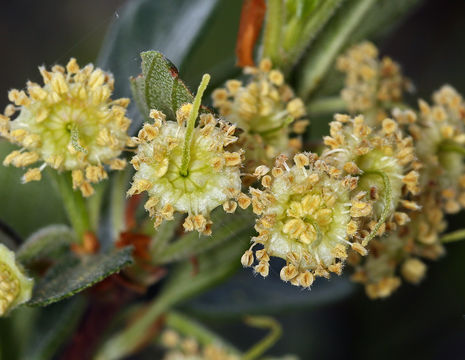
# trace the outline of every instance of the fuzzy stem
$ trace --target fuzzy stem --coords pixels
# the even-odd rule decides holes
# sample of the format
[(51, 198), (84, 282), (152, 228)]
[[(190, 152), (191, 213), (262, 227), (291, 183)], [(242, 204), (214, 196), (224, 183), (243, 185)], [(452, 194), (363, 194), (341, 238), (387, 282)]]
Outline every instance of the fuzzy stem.
[(202, 325), (180, 313), (174, 311), (170, 311), (165, 318), (165, 327), (175, 330), (184, 336), (191, 337), (195, 339), (202, 345), (206, 345), (213, 344), (221, 346), (221, 348), (226, 349), (230, 353), (238, 355), (239, 351), (223, 339), (218, 336), (214, 333), (209, 330)]
[(182, 162), (180, 172), (181, 176), (188, 177), (188, 171), (190, 159), (190, 150), (194, 132), (195, 124), (199, 111), (203, 94), (209, 82), (210, 78), (210, 74), (204, 74), (195, 97), (192, 108), (189, 115), (183, 147)]
[(276, 61), (281, 44), (282, 38), (283, 21), (284, 13), (283, 5), (284, 5), (282, 0), (267, 0), (267, 8), (265, 25), (263, 39), (263, 49), (262, 58), (270, 58), (274, 62)]
[[(307, 18), (302, 18), (298, 19), (304, 23), (299, 25), (301, 26), (293, 27), (287, 24), (287, 35), (285, 40), (283, 46), (287, 53), (284, 62), (287, 68), (295, 64), (299, 60), (301, 56), (309, 46), (320, 31), (344, 0), (326, 0), (319, 3), (317, 6)], [(289, 40), (294, 40), (290, 45)], [(290, 32), (294, 34), (289, 34)]]
[(465, 240), (465, 229), (461, 229), (444, 235), (440, 238), (440, 242), (445, 243), (455, 242)]
[(54, 180), (57, 186), (56, 186), (60, 194), (69, 220), (77, 236), (79, 243), (82, 243), (84, 233), (90, 229), (90, 225), (89, 216), (85, 200), (80, 192), (73, 190), (70, 173), (63, 173), (59, 174), (55, 172), (53, 173), (50, 171), (49, 173)]
[(367, 13), (376, 2), (376, 0), (352, 0), (346, 2), (346, 5), (340, 9), (328, 25), (330, 27), (319, 37), (317, 42), (313, 46), (306, 59), (305, 59), (301, 68), (300, 79), (298, 86), (298, 94), (301, 98), (306, 99), (313, 93), (320, 83), (338, 55), (350, 39), (353, 32), (362, 21)]
[(125, 228), (125, 208), (126, 202), (125, 191), (130, 175), (130, 171), (126, 170), (117, 173), (113, 176), (111, 185), (110, 200), (111, 222), (112, 226), (113, 238), (116, 238)]
[(270, 347), (274, 345), (281, 335), (282, 333), (282, 329), (279, 323), (270, 317), (260, 316), (256, 316), (252, 317), (246, 317), (245, 322), (250, 326), (267, 329), (271, 332), (263, 339), (244, 354), (241, 360), (255, 360), (267, 351)]
[(107, 183), (100, 183), (94, 185), (95, 193), (87, 201), (88, 215), (89, 213), (90, 228), (93, 232), (97, 232), (100, 220), (101, 212), (102, 208), (103, 198), (105, 194)]
[(362, 246), (366, 246), (377, 234), (380, 228), (387, 218), (391, 212), (392, 194), (392, 190), (389, 177), (382, 171), (367, 171), (364, 175), (376, 175), (381, 177), (383, 181), (384, 191), (383, 201), (384, 203), (384, 207), (380, 217), (376, 225), (369, 235), (362, 241)]

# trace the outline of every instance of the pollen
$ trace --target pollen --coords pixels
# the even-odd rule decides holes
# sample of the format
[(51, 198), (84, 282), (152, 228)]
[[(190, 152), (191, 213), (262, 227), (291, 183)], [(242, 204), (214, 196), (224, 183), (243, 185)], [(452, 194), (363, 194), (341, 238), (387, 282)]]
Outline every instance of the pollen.
[[(130, 121), (125, 115), (129, 99), (112, 100), (110, 97), (113, 90), (113, 76), (90, 64), (81, 69), (75, 59), (71, 59), (65, 68), (56, 65), (50, 72), (41, 66), (40, 70), (44, 82), (44, 86), (29, 82), (27, 86), (27, 92), (15, 90), (9, 91), (9, 98), (18, 108), (8, 108), (0, 123), (0, 134), (11, 142), (23, 147), (19, 156), (15, 151), (5, 159), (4, 164), (20, 167), (26, 167), (40, 161), (42, 165), (27, 172), (23, 179), (26, 182), (41, 179), (40, 173), (47, 165), (59, 171), (84, 171), (89, 174), (87, 183), (75, 187), (80, 188), (84, 195), (92, 194), (91, 184), (107, 178), (105, 166), (118, 171), (124, 167), (125, 162), (118, 158), (129, 139), (126, 132)], [(12, 119), (17, 110), (19, 115)], [(5, 117), (8, 121), (5, 125)]]
[(175, 212), (187, 214), (184, 224), (185, 231), (197, 231), (206, 235), (211, 234), (211, 225), (210, 212), (221, 205), (226, 213), (235, 213), (238, 204), (243, 209), (251, 202), (246, 195), (241, 193), (240, 169), (243, 156), (241, 151), (226, 151), (238, 139), (234, 135), (235, 127), (223, 121), (217, 120), (210, 114), (201, 114), (197, 126), (192, 128), (192, 142), (189, 148), (189, 160), (186, 173), (181, 172), (185, 155), (184, 145), (189, 129), (190, 113), (193, 108), (192, 104), (184, 104), (177, 112), (177, 121), (166, 120), (166, 115), (154, 109), (150, 113), (154, 123), (146, 123), (138, 136), (138, 150), (131, 162), (136, 170), (132, 185), (128, 192), (129, 196), (147, 191), (149, 197), (145, 206), (149, 213), (155, 220), (155, 228), (164, 220), (172, 220)]
[[(465, 102), (462, 96), (451, 86), (445, 85), (433, 94), (433, 104), (429, 105), (426, 101), (420, 100), (419, 105), (420, 111), (416, 122), (408, 128), (415, 140), (418, 156), (423, 165), (419, 173), (421, 181), (421, 186), (426, 186), (429, 190), (439, 193), (443, 210), (449, 213), (455, 213), (463, 207), (457, 200), (465, 191), (460, 181), (461, 177), (465, 174), (465, 168), (463, 158), (463, 139), (465, 132)], [(453, 199), (446, 194), (454, 194)]]
[[(252, 250), (257, 246), (256, 257), (259, 261), (254, 270), (266, 278), (269, 271), (269, 260), (272, 256), (284, 259), (287, 263), (281, 270), (280, 275), (282, 280), (297, 286), (308, 287), (313, 283), (314, 277), (321, 276), (328, 277), (330, 272), (340, 274), (347, 255), (346, 249), (356, 245), (347, 229), (356, 223), (351, 215), (350, 190), (343, 182), (341, 178), (333, 174), (330, 166), (311, 153), (295, 154), (293, 166), (288, 166), (285, 157), (279, 157), (272, 172), (272, 176), (264, 175), (269, 178), (263, 190), (251, 187), (253, 211), (258, 215), (255, 228), (258, 232), (258, 236), (254, 237), (252, 246), (244, 255), (241, 262), (245, 266), (253, 266)], [(255, 171), (260, 174), (266, 173), (263, 167)], [(280, 173), (274, 169), (281, 169)]]
[(249, 80), (244, 84), (236, 80), (227, 80), (225, 88), (216, 89), (212, 94), (214, 106), (218, 108), (220, 114), (228, 121), (237, 125), (243, 131), (239, 137), (237, 145), (245, 150), (245, 164), (247, 172), (251, 172), (259, 165), (263, 164), (271, 166), (275, 157), (282, 153), (292, 157), (301, 147), (300, 134), (304, 133), (309, 122), (304, 118), (306, 114), (305, 106), (301, 99), (295, 97), (291, 89), (284, 81), (284, 76), (279, 70), (273, 69), (271, 61), (264, 59), (257, 68), (247, 68), (246, 73), (250, 75)]
[(416, 156), (413, 139), (405, 135), (395, 119), (386, 118), (380, 125), (371, 127), (367, 124), (363, 115), (352, 118), (342, 115), (336, 115), (335, 120), (330, 125), (330, 136), (325, 137), (324, 141), (328, 148), (323, 151), (322, 157), (328, 164), (342, 170), (342, 175), (350, 185), (351, 191), (351, 215), (360, 220), (356, 235), (364, 246), (375, 236), (383, 233), (382, 229), (393, 227), (396, 221), (403, 223), (407, 220), (401, 215), (395, 216), (396, 211), (401, 205), (401, 201), (407, 201), (410, 205), (411, 212), (419, 209), (410, 198), (420, 192), (419, 173), (412, 169)]
[(346, 74), (345, 82), (345, 86), (341, 93), (342, 98), (347, 104), (348, 108), (351, 113), (362, 113), (366, 115), (368, 123), (372, 125), (379, 123), (388, 115), (385, 109), (390, 107), (392, 104), (401, 102), (403, 97), (403, 93), (411, 88), (410, 82), (403, 76), (399, 65), (388, 57), (378, 58), (378, 51), (374, 44), (367, 42), (363, 42), (350, 48), (346, 53), (338, 58), (336, 67), (340, 71)]

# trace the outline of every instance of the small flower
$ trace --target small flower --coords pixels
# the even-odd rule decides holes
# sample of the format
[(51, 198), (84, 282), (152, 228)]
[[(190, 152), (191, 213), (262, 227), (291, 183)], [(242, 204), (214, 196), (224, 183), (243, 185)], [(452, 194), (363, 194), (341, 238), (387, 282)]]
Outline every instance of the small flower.
[(218, 108), (220, 113), (225, 119), (241, 128), (244, 132), (237, 143), (245, 150), (246, 162), (246, 167), (249, 171), (262, 164), (271, 165), (274, 158), (281, 153), (291, 156), (301, 149), (301, 143), (298, 137), (289, 138), (291, 133), (303, 134), (309, 122), (303, 118), (306, 112), (302, 100), (295, 98), (293, 92), (289, 86), (284, 83), (284, 75), (278, 70), (273, 69), (270, 60), (266, 59), (261, 61), (259, 68), (246, 68), (245, 72), (253, 77), (245, 86), (240, 80), (227, 80), (225, 88), (216, 89), (213, 93), (214, 106)]
[(324, 142), (329, 148), (323, 151), (322, 157), (330, 164), (341, 170), (352, 185), (351, 199), (352, 205), (352, 216), (356, 217), (359, 224), (359, 231), (357, 235), (365, 246), (374, 236), (382, 234), (388, 228), (394, 228), (398, 225), (403, 225), (410, 220), (406, 213), (397, 208), (402, 199), (409, 200), (409, 193), (414, 195), (419, 193), (418, 179), (419, 175), (414, 168), (415, 155), (412, 138), (403, 136), (396, 121), (387, 118), (382, 122), (382, 126), (373, 128), (367, 125), (363, 116), (358, 116), (353, 119), (346, 115), (338, 114), (330, 125), (330, 136), (324, 137)]
[[(31, 82), (27, 84), (27, 95), (25, 91), (13, 90), (9, 91), (9, 98), (13, 103), (6, 107), (5, 114), (0, 116), (0, 134), (13, 143), (20, 145), (22, 149), (10, 153), (4, 161), (4, 165), (13, 165), (17, 167), (25, 167), (41, 161), (41, 166), (27, 170), (23, 178), (24, 182), (41, 180), (41, 172), (47, 165), (59, 171), (72, 171), (73, 187), (80, 189), (85, 197), (93, 193), (92, 184), (108, 177), (104, 165), (108, 165), (109, 168), (119, 170), (125, 167), (125, 161), (118, 158), (128, 141), (127, 130), (131, 121), (125, 116), (129, 99), (110, 100), (114, 81), (112, 75), (90, 64), (81, 69), (75, 59), (71, 59), (65, 68), (55, 65), (50, 72), (43, 67), (39, 68), (44, 82), (43, 86)], [(19, 110), (19, 115), (14, 119), (10, 118)]]
[[(429, 260), (435, 260), (445, 253), (442, 244), (438, 241), (439, 235), (445, 228), (444, 216), (437, 198), (432, 192), (425, 192), (416, 198), (416, 202), (402, 201), (402, 205), (406, 212), (413, 211), (408, 214), (412, 221), (385, 236), (372, 240), (368, 247), (368, 255), (363, 259), (355, 253), (349, 254), (349, 264), (355, 268), (355, 272), (352, 276), (353, 280), (364, 284), (368, 296), (373, 299), (390, 296), (402, 283), (402, 278), (411, 283), (418, 284), (426, 274), (426, 265), (419, 258), (425, 258)], [(415, 211), (420, 207), (422, 211)]]
[[(461, 95), (451, 86), (446, 85), (434, 93), (432, 107), (422, 100), (418, 101), (420, 110), (417, 121), (409, 126), (409, 130), (415, 140), (418, 155), (423, 165), (421, 171), (422, 186), (429, 188), (433, 191), (439, 192), (443, 209), (448, 213), (455, 213), (465, 206), (465, 168), (463, 160), (465, 153), (465, 103)], [(398, 111), (399, 117), (403, 114)]]
[(7, 247), (0, 243), (0, 316), (4, 315), (17, 306), (23, 304), (31, 298), (33, 284), (33, 280), (25, 276), (23, 271), (20, 265), (16, 263), (14, 252), (8, 249)]
[[(286, 260), (286, 264), (281, 270), (281, 279), (306, 288), (312, 284), (315, 276), (329, 277), (330, 272), (340, 274), (349, 246), (363, 254), (367, 251), (357, 242), (350, 242), (351, 236), (357, 232), (357, 226), (352, 211), (353, 205), (350, 201), (350, 185), (339, 177), (340, 173), (324, 162), (317, 159), (317, 155), (300, 153), (294, 156), (294, 165), (289, 167), (284, 156), (279, 157), (270, 175), (264, 175), (262, 179), (263, 189), (251, 188), (253, 211), (259, 216), (255, 227), (259, 235), (254, 237), (252, 247), (242, 256), (242, 265), (251, 266), (253, 262), (252, 249), (259, 244), (264, 247), (254, 253), (258, 262), (254, 270), (266, 278), (269, 270), (270, 255)], [(357, 203), (361, 206), (367, 204), (362, 200)]]
[(184, 222), (184, 230), (189, 231), (196, 230), (204, 234), (211, 234), (210, 212), (221, 205), (226, 212), (234, 212), (238, 202), (240, 207), (247, 207), (248, 203), (241, 192), (240, 168), (242, 163), (242, 151), (230, 152), (226, 148), (238, 140), (234, 135), (235, 127), (223, 121), (219, 121), (211, 114), (201, 114), (198, 126), (194, 127), (198, 110), (191, 104), (185, 104), (177, 112), (177, 122), (165, 120), (165, 115), (157, 110), (151, 110), (150, 115), (154, 122), (144, 124), (135, 141), (138, 145), (137, 153), (131, 161), (136, 171), (131, 189), (127, 192), (129, 196), (146, 191), (150, 197), (144, 205), (150, 216), (155, 217), (155, 227), (159, 226), (163, 220), (172, 220), (175, 212), (189, 214)]
[(239, 356), (230, 352), (219, 344), (212, 343), (205, 345), (198, 344), (198, 341), (192, 338), (181, 338), (179, 334), (176, 331), (168, 329), (162, 333), (161, 340), (162, 345), (168, 350), (163, 359), (166, 360), (239, 360)]
[(364, 42), (350, 48), (346, 53), (338, 58), (337, 63), (337, 69), (346, 74), (345, 83), (345, 87), (341, 93), (342, 98), (347, 104), (348, 108), (351, 113), (362, 113), (367, 117), (367, 121), (371, 124), (375, 124), (381, 122), (388, 115), (386, 111), (394, 103), (402, 101), (403, 92), (411, 87), (409, 81), (404, 78), (398, 64), (388, 57), (378, 58), (378, 50), (371, 42)]

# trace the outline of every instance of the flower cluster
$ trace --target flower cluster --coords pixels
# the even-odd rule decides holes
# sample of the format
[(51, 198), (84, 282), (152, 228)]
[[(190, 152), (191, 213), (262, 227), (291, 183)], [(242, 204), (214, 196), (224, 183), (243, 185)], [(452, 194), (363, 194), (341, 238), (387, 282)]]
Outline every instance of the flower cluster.
[(181, 106), (177, 112), (177, 122), (167, 120), (162, 112), (153, 109), (150, 113), (153, 123), (145, 123), (134, 142), (138, 144), (137, 152), (131, 161), (136, 170), (132, 186), (128, 192), (128, 196), (146, 191), (149, 197), (145, 205), (146, 209), (155, 220), (155, 227), (159, 226), (163, 220), (172, 220), (175, 212), (188, 214), (183, 224), (186, 231), (196, 230), (208, 236), (211, 232), (210, 212), (221, 204), (226, 212), (233, 213), (238, 205), (244, 209), (250, 202), (249, 198), (241, 192), (240, 169), (243, 155), (242, 151), (231, 152), (226, 149), (238, 139), (234, 136), (235, 126), (218, 120), (210, 113), (201, 114), (198, 125), (194, 126), (198, 111), (192, 103)]
[(366, 200), (367, 208), (360, 207), (360, 211), (370, 216), (360, 216), (359, 231), (357, 235), (365, 246), (374, 235), (382, 235), (386, 229), (392, 229), (399, 225), (403, 225), (409, 221), (409, 217), (403, 209), (417, 209), (416, 203), (406, 202), (408, 194), (418, 194), (419, 190), (418, 182), (419, 174), (415, 167), (415, 156), (412, 137), (404, 136), (396, 121), (388, 118), (384, 119), (381, 127), (371, 127), (365, 123), (365, 118), (361, 115), (351, 119), (348, 115), (337, 114), (334, 121), (330, 124), (330, 136), (325, 137), (324, 141), (328, 148), (323, 151), (322, 157), (328, 162), (334, 166), (341, 169), (344, 175), (354, 177), (354, 182), (351, 200), (354, 205), (361, 199)]
[[(103, 165), (108, 165), (110, 169), (120, 170), (125, 167), (125, 161), (118, 158), (129, 139), (127, 133), (130, 121), (125, 115), (129, 99), (110, 100), (114, 81), (112, 75), (90, 64), (81, 69), (75, 59), (71, 59), (65, 68), (57, 65), (48, 71), (41, 66), (40, 71), (44, 82), (44, 86), (31, 82), (27, 83), (27, 92), (14, 89), (9, 92), (9, 98), (13, 103), (6, 107), (4, 115), (0, 115), (0, 134), (11, 142), (20, 145), (22, 149), (13, 151), (4, 160), (4, 165), (12, 165), (18, 167), (26, 167), (41, 161), (41, 166), (28, 169), (23, 178), (24, 183), (41, 179), (41, 171), (47, 166), (60, 171), (71, 171), (74, 189), (80, 189), (84, 196), (89, 196), (94, 192), (91, 183), (96, 183), (108, 176)], [(18, 111), (16, 118), (10, 119)]]
[(213, 93), (214, 106), (218, 108), (221, 115), (230, 122), (237, 125), (243, 132), (237, 144), (245, 150), (246, 158), (245, 168), (250, 172), (257, 166), (263, 164), (270, 166), (277, 155), (284, 154), (291, 156), (301, 149), (301, 140), (297, 137), (290, 138), (291, 133), (302, 134), (310, 121), (303, 119), (305, 115), (305, 108), (301, 99), (294, 97), (292, 89), (284, 83), (284, 76), (280, 71), (272, 68), (272, 63), (267, 59), (260, 61), (259, 68), (246, 68), (245, 73), (251, 75), (250, 81), (245, 85), (239, 80), (227, 80), (225, 88), (216, 89)]
[(421, 259), (435, 260), (445, 252), (440, 240), (440, 234), (448, 227), (443, 214), (458, 212), (464, 205), (464, 192), (465, 180), (463, 163), (465, 132), (465, 104), (462, 97), (450, 86), (445, 86), (433, 94), (433, 106), (422, 100), (419, 101), (419, 111), (394, 109), (393, 114), (398, 125), (411, 135), (417, 159), (412, 164), (418, 176), (418, 191), (401, 200), (400, 205), (406, 207), (411, 221), (400, 225), (397, 230), (375, 240), (369, 245), (369, 255), (363, 260), (355, 254), (348, 261), (355, 267), (354, 280), (365, 284), (368, 296), (372, 298), (387, 297), (401, 285), (401, 278), (415, 285), (422, 280), (426, 272), (426, 265)]
[(286, 260), (286, 264), (280, 271), (281, 280), (290, 281), (293, 285), (308, 287), (312, 284), (315, 276), (329, 277), (330, 272), (340, 274), (347, 255), (347, 248), (350, 247), (364, 254), (365, 250), (359, 242), (351, 242), (352, 235), (356, 234), (358, 229), (356, 219), (361, 213), (361, 208), (368, 208), (369, 204), (360, 199), (355, 206), (350, 202), (351, 182), (349, 178), (341, 178), (341, 172), (318, 158), (316, 154), (301, 153), (294, 156), (294, 165), (289, 167), (284, 156), (279, 157), (269, 176), (269, 168), (263, 165), (257, 168), (255, 175), (260, 178), (263, 190), (251, 188), (253, 212), (259, 216), (255, 227), (258, 233), (250, 249), (246, 251), (241, 260), (244, 266), (251, 266), (254, 262), (253, 248), (261, 244), (261, 249), (254, 252), (258, 263), (255, 267), (255, 271), (266, 277), (269, 271), (270, 255)]
[(407, 128), (415, 139), (418, 155), (423, 165), (422, 172), (423, 186), (430, 189), (439, 191), (444, 210), (448, 213), (457, 213), (465, 204), (465, 167), (463, 162), (465, 139), (465, 103), (461, 95), (456, 92), (452, 87), (446, 85), (433, 94), (433, 105), (431, 106), (423, 100), (419, 100), (419, 112), (417, 120)]
[(342, 99), (346, 102), (348, 109), (351, 113), (361, 113), (365, 114), (370, 125), (376, 124), (385, 119), (388, 114), (386, 110), (390, 108), (393, 104), (402, 101), (404, 91), (411, 88), (409, 81), (404, 78), (398, 64), (388, 57), (378, 58), (378, 50), (371, 42), (364, 42), (351, 48), (343, 55), (338, 58), (337, 63), (337, 69), (346, 74), (345, 83), (345, 87), (341, 93)]
[(169, 329), (164, 331), (161, 337), (161, 341), (164, 347), (168, 349), (168, 351), (163, 360), (240, 360), (238, 355), (229, 353), (226, 349), (214, 343), (202, 346), (193, 338), (186, 338), (182, 339), (178, 333), (173, 330)]
[(10, 250), (4, 245), (0, 243), (0, 316), (5, 315), (10, 310), (19, 305), (24, 303), (30, 299), (32, 291), (33, 280), (25, 276), (20, 265), (16, 263), (14, 252)]

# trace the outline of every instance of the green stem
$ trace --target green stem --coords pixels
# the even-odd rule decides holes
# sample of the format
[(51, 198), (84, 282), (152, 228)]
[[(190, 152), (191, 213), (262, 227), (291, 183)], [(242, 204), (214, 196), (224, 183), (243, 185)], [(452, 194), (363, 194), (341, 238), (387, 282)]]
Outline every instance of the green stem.
[(263, 49), (262, 58), (270, 58), (273, 62), (277, 61), (279, 50), (281, 46), (283, 25), (284, 17), (284, 4), (282, 0), (268, 0), (267, 3), (266, 19), (265, 23), (263, 39)]
[(308, 21), (302, 26), (289, 28), (289, 31), (299, 32), (298, 37), (286, 35), (288, 38), (297, 40), (298, 41), (293, 41), (291, 46), (285, 43), (283, 48), (288, 48), (286, 59), (286, 65), (290, 66), (295, 64), (315, 37), (331, 17), (338, 7), (339, 7), (343, 0), (325, 0), (319, 4), (319, 6), (304, 20)]
[(69, 220), (77, 236), (79, 243), (82, 243), (84, 233), (91, 229), (89, 218), (89, 214), (87, 209), (85, 200), (80, 192), (73, 190), (72, 185), (71, 176), (69, 172), (59, 173), (55, 171), (49, 171), (50, 176), (54, 179), (61, 197)]
[(465, 156), (465, 148), (459, 145), (452, 143), (444, 143), (439, 146), (439, 152), (454, 152), (462, 155)]
[(178, 331), (181, 335), (191, 337), (197, 340), (202, 346), (213, 344), (218, 345), (232, 354), (239, 355), (239, 351), (220, 337), (200, 324), (184, 315), (174, 311), (170, 311), (165, 318), (165, 327)]
[(308, 104), (307, 109), (308, 114), (310, 115), (333, 114), (341, 111), (345, 111), (347, 109), (347, 105), (345, 101), (339, 96), (335, 96), (333, 97), (329, 97), (319, 98), (312, 101)]
[(210, 74), (204, 74), (203, 76), (196, 95), (194, 100), (193, 105), (188, 118), (186, 131), (183, 148), (182, 161), (180, 173), (183, 177), (188, 176), (188, 171), (190, 159), (190, 151), (196, 119), (197, 119), (202, 98), (204, 92), (209, 82), (210, 78)]
[(327, 30), (320, 36), (318, 40), (312, 48), (307, 59), (305, 59), (300, 76), (301, 80), (298, 87), (298, 93), (301, 98), (307, 99), (320, 83), (326, 73), (333, 64), (334, 61), (348, 41), (353, 32), (376, 1), (377, 0), (352, 0), (346, 2), (345, 6), (341, 7), (335, 17), (331, 21)]
[(107, 182), (101, 182), (94, 185), (95, 192), (91, 197), (87, 199), (87, 206), (89, 215), (90, 223), (90, 229), (95, 233), (98, 229), (102, 207), (103, 198), (105, 193), (106, 185), (107, 187)]
[(126, 200), (125, 191), (127, 188), (128, 183), (130, 174), (131, 171), (125, 170), (119, 172), (113, 176), (111, 184), (110, 203), (110, 212), (112, 227), (113, 234), (113, 238), (117, 239), (116, 238), (125, 228), (125, 212)]
[(268, 317), (261, 317), (258, 316), (254, 317), (247, 317), (244, 321), (250, 326), (267, 329), (271, 332), (263, 339), (249, 350), (243, 355), (242, 360), (255, 360), (266, 352), (270, 347), (274, 345), (281, 335), (282, 333), (282, 329), (279, 323), (272, 318)]
[(455, 242), (465, 240), (465, 229), (461, 229), (444, 235), (441, 237), (440, 238), (440, 242), (445, 243)]
[(221, 249), (228, 258), (212, 253), (210, 257), (206, 257), (199, 258), (199, 267), (195, 277), (192, 273), (192, 266), (188, 261), (179, 265), (171, 271), (171, 275), (165, 284), (159, 296), (154, 299), (147, 305), (146, 310), (143, 315), (137, 318), (126, 327), (108, 339), (102, 346), (95, 357), (98, 360), (113, 360), (122, 359), (132, 354), (145, 344), (157, 319), (165, 312), (180, 302), (185, 301), (217, 284), (232, 274), (237, 263), (236, 255), (239, 249), (243, 252), (244, 244), (240, 241), (226, 243)]
[(389, 177), (382, 171), (368, 171), (363, 175), (376, 175), (381, 177), (383, 181), (384, 190), (383, 199), (384, 207), (380, 217), (376, 225), (369, 235), (363, 239), (362, 245), (365, 246), (376, 236), (380, 228), (390, 214), (391, 212), (392, 194), (392, 190)]

